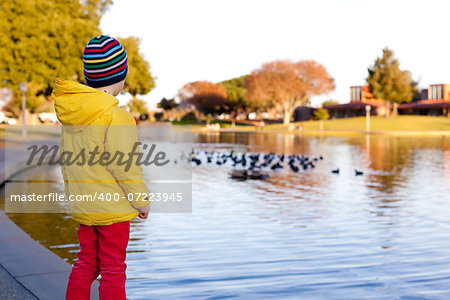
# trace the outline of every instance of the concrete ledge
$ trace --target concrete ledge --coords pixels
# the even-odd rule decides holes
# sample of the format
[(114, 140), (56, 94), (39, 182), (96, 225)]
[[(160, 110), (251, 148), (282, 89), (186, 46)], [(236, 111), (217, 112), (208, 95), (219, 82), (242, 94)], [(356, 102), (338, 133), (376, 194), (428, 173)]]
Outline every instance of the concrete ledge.
[(38, 299), (27, 290), (8, 273), (4, 268), (0, 266), (0, 299), (5, 300), (14, 300), (18, 299), (25, 300), (36, 300)]
[[(65, 293), (71, 266), (55, 254), (34, 240), (24, 232), (0, 210), (0, 266), (4, 268), (10, 275), (13, 278), (32, 295), (38, 299), (47, 300), (56, 300), (65, 298)], [(91, 299), (98, 299), (98, 282), (96, 281), (92, 284), (91, 295)], [(4, 289), (1, 285), (0, 289)]]
[[(0, 210), (0, 300), (13, 299), (17, 299), (32, 300), (36, 299), (47, 300), (54, 300), (65, 299), (65, 293), (69, 276), (71, 269), (71, 265), (43, 246), (34, 240), (14, 223), (4, 212)], [(0, 149), (0, 185), (3, 185), (8, 178), (5, 176), (4, 149)], [(99, 299), (98, 290), (99, 285), (98, 281), (94, 281), (91, 290), (91, 299)], [(17, 166), (25, 166), (18, 162), (14, 170), (9, 170), (10, 177), (19, 172), (25, 171)]]

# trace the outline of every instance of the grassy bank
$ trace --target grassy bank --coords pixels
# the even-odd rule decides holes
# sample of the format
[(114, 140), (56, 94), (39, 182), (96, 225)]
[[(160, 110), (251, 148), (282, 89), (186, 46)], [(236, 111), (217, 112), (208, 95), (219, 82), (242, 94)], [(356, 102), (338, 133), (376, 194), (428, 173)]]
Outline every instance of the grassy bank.
[[(173, 121), (172, 124), (175, 125), (189, 125), (195, 127), (205, 127), (206, 125), (206, 121), (204, 121), (204, 120), (199, 123), (193, 120), (183, 120), (181, 121)], [(232, 123), (231, 121), (215, 120), (210, 122), (212, 123), (210, 124), (216, 124), (216, 123), (220, 124), (221, 128), (227, 128), (232, 127)], [(254, 127), (252, 126), (238, 121), (235, 123), (236, 127)]]
[[(443, 131), (450, 130), (450, 117), (415, 116), (400, 116), (396, 117), (392, 117), (388, 118), (384, 117), (371, 117), (371, 131)], [(365, 117), (355, 117), (357, 118), (352, 118), (329, 120), (323, 121), (323, 130), (344, 131), (364, 131), (366, 128), (366, 121)], [(320, 121), (309, 121), (307, 122), (302, 122), (305, 130), (320, 130)]]
[[(371, 131), (376, 132), (413, 132), (450, 131), (450, 117), (415, 116), (399, 116), (390, 118), (380, 117), (371, 117)], [(324, 132), (361, 132), (365, 131), (366, 122), (365, 117), (356, 117), (354, 118), (338, 119), (322, 121), (322, 128)], [(321, 130), (320, 121), (306, 121), (304, 122), (296, 122), (292, 123), (295, 127), (302, 126), (305, 132), (316, 132)], [(230, 122), (222, 121), (220, 124), (223, 129), (227, 131), (253, 131), (256, 129), (252, 126), (244, 126), (237, 124), (235, 128), (231, 128)], [(275, 124), (271, 125), (266, 125), (262, 131), (265, 132), (279, 132), (288, 131), (288, 127), (281, 124)], [(191, 124), (194, 130), (200, 130), (206, 125), (202, 124)], [(189, 125), (186, 122), (173, 124)]]

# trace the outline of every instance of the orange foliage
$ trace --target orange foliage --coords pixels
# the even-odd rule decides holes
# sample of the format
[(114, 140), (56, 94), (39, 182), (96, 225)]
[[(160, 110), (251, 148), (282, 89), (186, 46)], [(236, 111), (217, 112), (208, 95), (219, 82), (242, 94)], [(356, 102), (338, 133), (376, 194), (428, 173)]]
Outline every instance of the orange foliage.
[(221, 85), (206, 81), (195, 81), (197, 82), (192, 82), (185, 85), (180, 90), (178, 94), (178, 98), (183, 101), (193, 104), (199, 111), (204, 112), (211, 112), (223, 106), (227, 97), (227, 93), (225, 87)]
[(300, 105), (308, 101), (311, 96), (329, 92), (334, 89), (334, 81), (324, 66), (312, 60), (299, 61), (301, 62), (281, 61), (275, 61), (264, 64), (261, 68), (254, 71), (247, 77), (246, 86), (248, 93), (247, 95), (250, 100), (255, 101), (271, 102), (282, 109), (285, 115), (284, 122), (286, 124), (290, 123), (290, 118), (295, 108)]

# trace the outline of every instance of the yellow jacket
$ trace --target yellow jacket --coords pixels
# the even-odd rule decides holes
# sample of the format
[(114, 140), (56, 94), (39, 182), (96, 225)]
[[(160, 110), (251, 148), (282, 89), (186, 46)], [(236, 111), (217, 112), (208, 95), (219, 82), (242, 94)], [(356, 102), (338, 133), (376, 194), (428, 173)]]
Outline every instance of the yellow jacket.
[[(85, 225), (108, 225), (133, 219), (139, 214), (139, 209), (148, 206), (148, 202), (143, 199), (147, 191), (142, 175), (142, 167), (134, 163), (130, 165), (128, 170), (116, 163), (100, 164), (100, 155), (94, 156), (94, 160), (89, 161), (91, 151), (97, 148), (100, 153), (107, 152), (113, 155), (117, 153), (125, 153), (124, 161), (138, 140), (135, 119), (127, 112), (119, 108), (117, 99), (107, 93), (79, 83), (58, 78), (52, 94), (58, 119), (63, 125), (60, 144), (61, 167), (65, 184), (66, 197), (72, 196), (71, 204), (73, 220)], [(76, 163), (63, 163), (76, 158)], [(84, 162), (81, 155), (84, 154)]]

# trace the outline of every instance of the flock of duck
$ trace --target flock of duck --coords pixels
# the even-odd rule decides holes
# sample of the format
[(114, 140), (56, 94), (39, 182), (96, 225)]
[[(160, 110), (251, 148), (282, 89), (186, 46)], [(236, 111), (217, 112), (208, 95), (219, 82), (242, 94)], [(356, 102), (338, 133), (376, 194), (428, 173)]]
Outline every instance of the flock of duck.
[[(292, 155), (278, 154), (272, 152), (266, 153), (237, 153), (232, 150), (228, 152), (222, 152), (196, 151), (192, 150), (188, 161), (197, 166), (204, 164), (209, 165), (225, 166), (226, 165), (237, 169), (232, 170), (230, 177), (237, 180), (257, 179), (266, 179), (270, 176), (266, 172), (284, 169), (288, 169), (296, 174), (301, 170), (305, 171), (315, 168), (317, 163), (323, 160), (322, 156), (311, 158), (307, 156), (291, 154)], [(331, 172), (335, 174), (339, 174), (339, 168)], [(362, 175), (362, 172), (355, 170), (355, 175)]]

